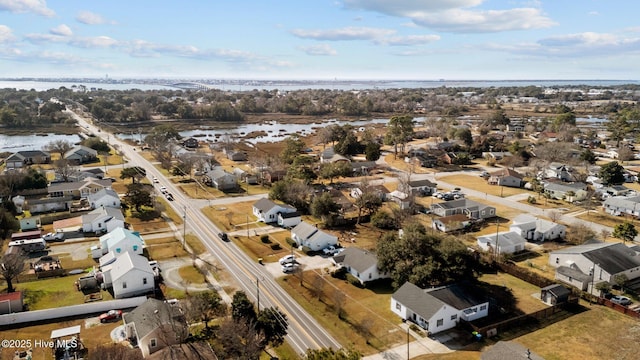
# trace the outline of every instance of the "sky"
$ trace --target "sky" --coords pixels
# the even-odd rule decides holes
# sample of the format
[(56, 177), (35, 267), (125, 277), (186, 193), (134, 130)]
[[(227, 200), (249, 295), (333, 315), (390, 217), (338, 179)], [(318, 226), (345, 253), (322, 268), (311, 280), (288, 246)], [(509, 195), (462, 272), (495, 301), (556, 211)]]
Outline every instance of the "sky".
[(0, 0), (0, 78), (34, 77), (163, 78), (189, 79), (434, 80), (640, 80), (640, 1), (622, 0), (221, 0), (107, 0)]

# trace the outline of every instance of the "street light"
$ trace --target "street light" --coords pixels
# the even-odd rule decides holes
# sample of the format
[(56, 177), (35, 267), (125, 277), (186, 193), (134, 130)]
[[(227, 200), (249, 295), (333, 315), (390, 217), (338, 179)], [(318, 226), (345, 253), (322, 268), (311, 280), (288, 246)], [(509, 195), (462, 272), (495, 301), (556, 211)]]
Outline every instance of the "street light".
[(183, 249), (184, 251), (186, 244), (185, 246), (186, 240), (186, 234), (187, 216), (187, 210), (186, 206), (184, 206), (183, 223), (183, 239), (182, 243)]

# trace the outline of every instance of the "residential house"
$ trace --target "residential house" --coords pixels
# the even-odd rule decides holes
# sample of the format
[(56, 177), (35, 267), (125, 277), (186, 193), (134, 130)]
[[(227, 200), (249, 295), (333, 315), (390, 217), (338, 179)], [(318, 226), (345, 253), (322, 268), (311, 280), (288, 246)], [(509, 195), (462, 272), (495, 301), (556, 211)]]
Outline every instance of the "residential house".
[(81, 216), (82, 222), (82, 231), (86, 233), (94, 233), (98, 234), (110, 232), (119, 227), (125, 227), (125, 219), (120, 209), (105, 207), (101, 207)]
[(494, 234), (477, 237), (477, 245), (484, 251), (496, 254), (511, 254), (525, 250), (526, 240), (521, 236), (515, 232), (508, 231), (510, 232), (501, 232)]
[[(68, 181), (73, 182), (78, 182), (83, 181), (87, 178), (91, 178), (102, 179), (104, 178), (104, 171), (100, 168), (95, 168), (91, 169), (83, 169), (72, 174), (68, 177)], [(64, 181), (56, 173), (56, 182)]]
[(344, 268), (351, 274), (359, 280), (361, 284), (371, 281), (391, 277), (385, 272), (381, 272), (377, 264), (377, 256), (372, 252), (354, 247), (348, 247), (331, 259), (335, 264)]
[(568, 166), (561, 163), (553, 162), (548, 165), (548, 167), (537, 174), (538, 180), (549, 179), (557, 179), (563, 181), (568, 182), (573, 180), (572, 169)]
[(190, 137), (182, 142), (182, 146), (186, 148), (191, 148), (191, 149), (200, 147), (199, 146), (199, 143), (197, 139), (193, 137)]
[(564, 303), (568, 301), (571, 291), (564, 286), (559, 284), (554, 284), (541, 288), (540, 299), (544, 302), (551, 306)]
[(34, 164), (47, 164), (51, 162), (51, 156), (49, 152), (38, 150), (28, 150), (26, 151), (19, 151), (11, 155), (5, 159), (5, 169), (10, 170), (15, 170), (20, 169), (26, 166)]
[(365, 176), (369, 174), (371, 170), (375, 168), (376, 166), (376, 162), (374, 161), (354, 161), (350, 163), (352, 170), (353, 175), (356, 176)]
[(278, 181), (283, 180), (286, 176), (286, 170), (273, 170), (267, 169), (262, 171), (262, 178), (265, 184), (272, 184)]
[(335, 152), (334, 147), (331, 146), (322, 151), (320, 155), (320, 163), (324, 163), (345, 162), (350, 162), (350, 160), (346, 157), (342, 155)]
[(514, 218), (510, 227), (510, 231), (514, 232), (523, 237), (529, 241), (547, 241), (561, 239), (565, 237), (566, 233), (566, 226), (554, 222), (539, 218), (526, 214), (521, 214)]
[(640, 196), (627, 197), (621, 196), (613, 196), (605, 200), (602, 205), (604, 211), (612, 215), (618, 216), (627, 215), (637, 218), (640, 216)]
[(286, 204), (278, 204), (267, 198), (262, 198), (255, 202), (252, 208), (253, 210), (253, 215), (260, 221), (266, 223), (274, 223), (278, 222), (278, 214), (287, 213), (293, 213), (297, 211), (296, 207)]
[(282, 227), (287, 229), (292, 228), (296, 226), (302, 221), (301, 217), (301, 213), (297, 212), (285, 213), (278, 213), (277, 218), (277, 224)]
[(625, 275), (627, 279), (632, 280), (640, 277), (640, 257), (637, 251), (621, 243), (602, 243), (598, 242), (569, 247), (551, 252), (549, 256), (549, 264), (556, 268), (555, 278), (565, 283), (576, 287), (582, 290), (587, 290), (592, 284), (604, 281), (615, 284), (616, 275)]
[(181, 343), (185, 341), (189, 334), (188, 327), (184, 313), (178, 304), (171, 304), (165, 301), (149, 298), (145, 302), (123, 316), (124, 329), (126, 337), (130, 343), (136, 344), (141, 351), (144, 359), (168, 346)]
[(623, 185), (612, 185), (608, 186), (603, 186), (596, 191), (601, 194), (602, 198), (607, 198), (613, 196), (627, 196), (631, 194), (636, 193), (632, 190)]
[(1, 315), (24, 311), (24, 293), (21, 291), (15, 291), (15, 292), (3, 294), (0, 294), (0, 315)]
[(186, 360), (218, 360), (217, 356), (208, 342), (201, 340), (202, 341), (197, 341), (172, 345), (164, 348), (154, 353), (147, 358), (149, 360), (171, 360), (175, 359)]
[(489, 174), (488, 183), (494, 185), (512, 187), (518, 188), (522, 187), (523, 183), (523, 176), (516, 171), (512, 169), (507, 168), (503, 168), (499, 170)]
[(226, 154), (228, 159), (234, 161), (238, 162), (242, 161), (246, 161), (248, 160), (248, 156), (245, 152), (237, 151), (227, 151)]
[(48, 197), (37, 199), (27, 199), (23, 207), (23, 210), (28, 210), (32, 214), (49, 212), (56, 211), (66, 211), (70, 209), (72, 205), (73, 201), (73, 196), (64, 196), (62, 197), (53, 197), (55, 198)]
[(506, 151), (492, 151), (488, 152), (482, 152), (482, 157), (486, 159), (490, 159), (498, 161), (503, 159), (505, 157), (509, 157), (513, 155), (510, 152)]
[(395, 191), (390, 192), (388, 198), (389, 200), (394, 202), (398, 204), (401, 210), (407, 210), (411, 208), (413, 204), (413, 197), (406, 193), (398, 190), (393, 190)]
[(484, 219), (494, 217), (496, 216), (496, 210), (494, 207), (464, 198), (462, 199), (448, 201), (431, 205), (431, 211), (435, 214), (443, 217), (458, 214), (463, 214), (472, 219)]
[(109, 180), (101, 180), (89, 177), (84, 179), (83, 181), (50, 184), (47, 190), (50, 197), (63, 197), (70, 196), (74, 199), (86, 198), (90, 194), (95, 193), (106, 188), (111, 188), (112, 182)]
[(432, 219), (432, 228), (440, 231), (445, 233), (458, 230), (463, 229), (470, 225), (471, 225), (472, 221), (466, 215), (462, 214), (453, 214), (455, 215), (446, 216)]
[(116, 192), (110, 188), (106, 188), (94, 193), (88, 195), (87, 200), (90, 205), (93, 209), (104, 207), (121, 208), (121, 202), (120, 198)]
[(427, 179), (421, 180), (414, 180), (408, 182), (408, 186), (411, 194), (419, 195), (423, 196), (427, 195), (431, 195), (437, 191), (437, 184), (432, 182)]
[(584, 183), (569, 183), (549, 182), (545, 182), (543, 186), (544, 186), (544, 193), (548, 198), (560, 200), (564, 200), (568, 202), (580, 201), (585, 200), (588, 194), (587, 191), (587, 185)]
[(223, 168), (218, 166), (219, 167), (215, 167), (204, 175), (203, 180), (206, 184), (215, 188), (222, 191), (227, 191), (234, 190), (238, 187), (237, 178), (236, 176), (230, 173), (226, 172)]
[(155, 288), (155, 274), (147, 258), (141, 255), (136, 254), (126, 251), (115, 258), (115, 261), (101, 268), (102, 279), (105, 287), (107, 288), (111, 287), (113, 291), (113, 295), (115, 299), (125, 298), (144, 295), (153, 292)]
[(40, 216), (31, 216), (27, 217), (21, 218), (19, 220), (20, 225), (20, 229), (22, 232), (26, 231), (39, 229), (42, 226)]
[(98, 258), (112, 251), (117, 254), (120, 254), (128, 251), (141, 256), (145, 247), (145, 243), (139, 232), (129, 230), (122, 227), (119, 227), (103, 235), (99, 239), (99, 246), (97, 246), (94, 252), (92, 247), (92, 255), (94, 258)]
[[(390, 193), (386, 187), (382, 185), (369, 185), (366, 189), (366, 191), (372, 192), (376, 194), (382, 201), (386, 201), (388, 196)], [(363, 194), (363, 190), (359, 187), (353, 187), (350, 192), (350, 197), (357, 199)]]
[(299, 247), (306, 247), (313, 251), (319, 251), (325, 248), (333, 245), (337, 245), (337, 237), (318, 229), (317, 227), (306, 222), (302, 221), (291, 230), (291, 238), (297, 243)]
[(73, 164), (78, 165), (92, 162), (96, 161), (98, 156), (98, 152), (91, 148), (82, 145), (78, 145), (66, 152), (63, 156), (63, 158)]
[(391, 310), (404, 320), (412, 322), (433, 334), (453, 328), (462, 320), (467, 321), (473, 321), (487, 316), (489, 304), (483, 292), (474, 286), (464, 284), (458, 285), (457, 284), (431, 289), (422, 289), (407, 281), (391, 297)]

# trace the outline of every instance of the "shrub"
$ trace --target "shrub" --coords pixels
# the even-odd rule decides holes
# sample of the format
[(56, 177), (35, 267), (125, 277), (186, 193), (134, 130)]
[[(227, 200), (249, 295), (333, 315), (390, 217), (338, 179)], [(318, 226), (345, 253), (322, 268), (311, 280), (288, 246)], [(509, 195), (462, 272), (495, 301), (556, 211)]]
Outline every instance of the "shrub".
[(306, 246), (303, 246), (302, 248), (302, 252), (306, 255), (307, 255), (313, 251), (313, 250)]
[(391, 215), (387, 212), (383, 210), (379, 210), (371, 216), (371, 224), (376, 227), (382, 229), (396, 229), (396, 222)]
[(342, 279), (342, 280), (346, 279), (346, 275), (347, 273), (345, 268), (341, 267), (331, 272), (331, 276), (338, 279)]
[(527, 202), (530, 204), (536, 204), (537, 201), (535, 197), (531, 196), (530, 195), (527, 199)]
[(271, 239), (270, 241), (269, 236), (268, 234), (263, 234), (265, 235), (261, 235), (260, 238), (261, 242), (267, 244), (271, 243)]
[(350, 273), (346, 273), (346, 270), (345, 272), (346, 276), (346, 280), (352, 285), (360, 288), (364, 288), (364, 286), (359, 280), (359, 279), (354, 276)]
[(290, 237), (286, 237), (285, 240), (289, 246), (296, 247), (297, 247), (297, 243), (291, 238)]
[(273, 244), (270, 246), (272, 250), (280, 250), (282, 249), (280, 245), (281, 244), (276, 243), (274, 244)]

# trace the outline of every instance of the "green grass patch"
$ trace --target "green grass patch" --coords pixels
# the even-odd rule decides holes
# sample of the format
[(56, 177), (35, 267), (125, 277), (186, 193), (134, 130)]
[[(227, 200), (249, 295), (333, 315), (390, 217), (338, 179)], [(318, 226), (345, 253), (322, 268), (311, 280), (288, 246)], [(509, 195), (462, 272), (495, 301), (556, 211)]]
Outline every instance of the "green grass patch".
[[(54, 308), (65, 306), (84, 304), (84, 296), (82, 292), (76, 290), (74, 283), (78, 277), (76, 276), (63, 276), (65, 277), (43, 279), (22, 283), (14, 284), (17, 289), (25, 293), (25, 303), (28, 304), (30, 310), (36, 310)], [(112, 300), (113, 298), (107, 291), (101, 291), (104, 300)]]
[(206, 282), (203, 274), (197, 269), (191, 265), (187, 265), (179, 268), (179, 273), (182, 279), (186, 282), (192, 284), (203, 284)]

